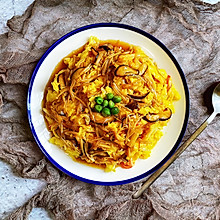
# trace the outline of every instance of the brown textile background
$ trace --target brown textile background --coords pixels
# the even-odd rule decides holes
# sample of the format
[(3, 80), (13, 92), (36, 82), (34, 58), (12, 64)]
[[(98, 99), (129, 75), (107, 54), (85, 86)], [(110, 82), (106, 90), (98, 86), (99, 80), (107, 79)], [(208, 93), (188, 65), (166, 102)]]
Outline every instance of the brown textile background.
[(10, 164), (21, 177), (43, 179), (47, 182), (46, 188), (34, 196), (23, 206), (14, 211), (7, 219), (27, 219), (33, 207), (44, 207), (50, 211), (52, 219), (63, 220), (106, 219), (110, 220), (173, 219), (201, 219), (220, 220), (220, 121), (218, 116), (213, 122), (165, 173), (144, 193), (140, 199), (134, 200), (130, 196), (141, 186), (141, 182), (119, 186), (101, 186), (84, 183), (69, 177), (58, 170), (45, 158), (34, 141), (28, 125), (26, 109), (26, 101), (28, 85), (33, 70), (38, 60), (50, 45), (63, 35), (74, 29), (88, 24), (102, 22), (116, 22), (128, 24), (142, 29), (152, 34), (164, 43), (172, 52), (179, 62), (185, 73), (189, 88), (191, 101), (189, 125), (184, 140), (208, 117), (208, 112), (203, 100), (203, 95), (207, 87), (220, 80), (220, 3), (213, 5), (205, 4), (195, 0), (162, 0), (158, 1), (128, 0), (36, 0), (27, 10), (24, 15), (14, 17), (8, 21), (9, 32), (0, 36), (0, 154), (0, 158)]

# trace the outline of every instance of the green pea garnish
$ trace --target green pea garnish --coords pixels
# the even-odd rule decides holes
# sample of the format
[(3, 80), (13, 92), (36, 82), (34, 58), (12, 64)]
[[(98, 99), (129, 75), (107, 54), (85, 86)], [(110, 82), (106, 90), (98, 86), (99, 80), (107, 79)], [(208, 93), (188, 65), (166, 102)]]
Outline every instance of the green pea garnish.
[(105, 118), (106, 117), (111, 115), (111, 113), (110, 109), (105, 107), (105, 108), (102, 109), (102, 114)]
[(109, 103), (108, 104), (108, 100), (104, 100), (102, 104), (104, 106), (102, 107), (107, 107)]
[(95, 102), (100, 105), (101, 104), (103, 103), (103, 98), (99, 96), (95, 97)]
[(108, 103), (109, 108), (113, 108), (115, 105), (115, 104), (111, 99)]
[(112, 100), (113, 100), (114, 103), (118, 103), (121, 102), (122, 98), (119, 96), (114, 96)]
[(118, 107), (113, 107), (111, 110), (111, 114), (114, 115), (118, 114), (119, 112), (119, 111)]
[(119, 96), (114, 96), (113, 93), (107, 93), (105, 99), (104, 99), (100, 96), (95, 97), (95, 101), (96, 103), (94, 107), (94, 109), (95, 111), (100, 113), (105, 117), (118, 114), (119, 112), (119, 111), (118, 107), (115, 107), (115, 103), (117, 103), (121, 102), (122, 98)]
[(94, 107), (95, 111), (100, 113), (102, 111), (103, 107), (100, 105), (95, 105)]
[(106, 96), (107, 99), (110, 100), (114, 97), (114, 94), (112, 93), (107, 93)]

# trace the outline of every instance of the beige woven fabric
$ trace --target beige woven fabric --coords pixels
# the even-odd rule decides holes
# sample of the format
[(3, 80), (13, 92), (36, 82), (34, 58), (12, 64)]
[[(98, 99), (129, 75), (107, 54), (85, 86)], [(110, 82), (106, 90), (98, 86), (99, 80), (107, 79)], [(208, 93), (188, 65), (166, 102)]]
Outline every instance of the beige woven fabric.
[(185, 137), (186, 139), (208, 116), (208, 112), (204, 102), (203, 94), (209, 86), (220, 80), (220, 4), (212, 5), (204, 4), (199, 1), (177, 0), (144, 1), (140, 0), (80, 0), (36, 0), (28, 9), (23, 16), (15, 17), (8, 21), (9, 32), (0, 36), (0, 136), (0, 158), (10, 164), (21, 177), (43, 179), (47, 182), (46, 188), (34, 196), (23, 206), (13, 212), (7, 219), (27, 219), (33, 207), (44, 207), (50, 212), (52, 219), (63, 220), (105, 219), (112, 220), (135, 220), (148, 219), (152, 220), (173, 219), (205, 219), (220, 220), (220, 121), (218, 116), (213, 122), (165, 173), (144, 193), (140, 199), (133, 200), (131, 195), (141, 186), (141, 182), (119, 186), (100, 186), (84, 183), (69, 177), (58, 170), (44, 157), (33, 139), (28, 123), (26, 109), (26, 101), (28, 84), (34, 68), (38, 60), (50, 45), (63, 35), (74, 29), (88, 24), (102, 22), (116, 22), (128, 24), (142, 29), (153, 35), (163, 42), (174, 54), (184, 71), (188, 82), (191, 101), (189, 125)]

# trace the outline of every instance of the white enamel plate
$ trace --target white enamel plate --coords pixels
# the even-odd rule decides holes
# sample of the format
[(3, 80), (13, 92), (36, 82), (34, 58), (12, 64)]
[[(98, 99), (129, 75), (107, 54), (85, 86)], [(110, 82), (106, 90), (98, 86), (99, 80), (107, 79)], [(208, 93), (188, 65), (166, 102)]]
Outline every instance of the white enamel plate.
[[(168, 160), (178, 147), (186, 129), (189, 113), (189, 97), (188, 90), (184, 74), (175, 58), (171, 53), (159, 40), (147, 33), (139, 29), (126, 25), (110, 23), (101, 23), (99, 24), (94, 24), (77, 29), (69, 33), (61, 38), (51, 46), (41, 58), (34, 71), (29, 86), (27, 103), (29, 123), (34, 137), (41, 150), (54, 165), (65, 173), (73, 177), (86, 182), (103, 185), (118, 185), (137, 181), (147, 176), (155, 171), (160, 167)], [(148, 56), (149, 56), (157, 63), (158, 67), (166, 70), (168, 74), (172, 76), (173, 83), (181, 96), (181, 100), (175, 102), (175, 107), (176, 111), (173, 115), (167, 127), (163, 129), (164, 134), (152, 151), (151, 155), (148, 159), (142, 160), (137, 160), (134, 167), (130, 169), (117, 168), (115, 172), (105, 172), (99, 169), (75, 162), (63, 151), (58, 147), (49, 143), (50, 134), (47, 129), (44, 120), (41, 107), (45, 87), (54, 69), (59, 62), (72, 51), (79, 48), (87, 42), (90, 36), (95, 36), (102, 40), (119, 40), (140, 46)]]

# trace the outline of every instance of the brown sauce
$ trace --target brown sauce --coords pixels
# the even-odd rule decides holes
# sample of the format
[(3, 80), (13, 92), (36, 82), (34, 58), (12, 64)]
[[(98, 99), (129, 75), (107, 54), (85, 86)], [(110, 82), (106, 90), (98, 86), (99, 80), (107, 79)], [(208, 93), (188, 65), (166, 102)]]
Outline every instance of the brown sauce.
[(77, 162), (94, 168), (103, 169), (101, 170), (105, 169), (105, 165), (98, 164), (92, 163), (88, 163), (85, 161), (79, 158), (73, 158), (73, 160)]

